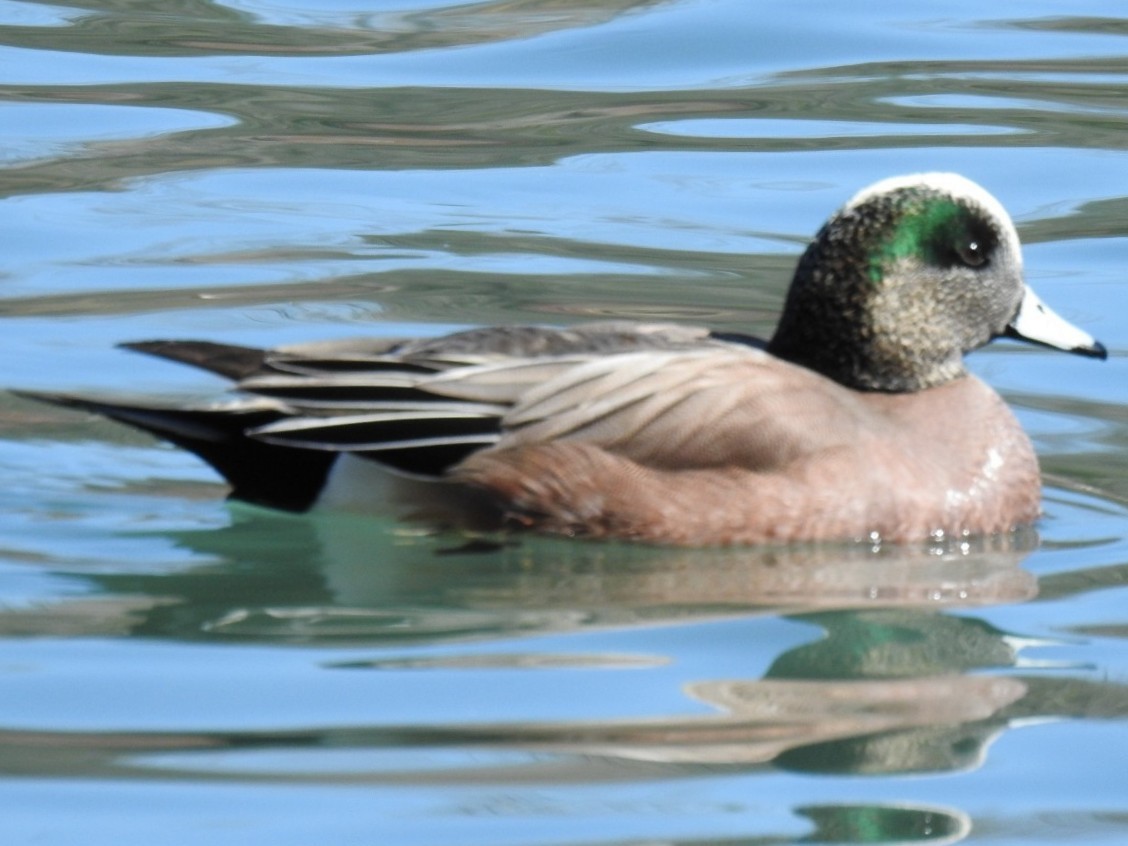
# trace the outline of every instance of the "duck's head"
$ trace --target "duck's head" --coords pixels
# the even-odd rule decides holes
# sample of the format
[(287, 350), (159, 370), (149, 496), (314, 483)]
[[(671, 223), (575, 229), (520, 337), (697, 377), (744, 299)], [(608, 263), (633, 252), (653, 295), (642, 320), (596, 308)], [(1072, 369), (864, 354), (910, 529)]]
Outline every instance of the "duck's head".
[(779, 326), (768, 348), (775, 354), (856, 389), (895, 392), (915, 391), (942, 384), (964, 374), (963, 354), (1004, 335), (1104, 359), (1105, 347), (1049, 310), (1025, 284), (1019, 239), (1010, 217), (998, 201), (978, 185), (956, 174), (931, 173), (886, 179), (859, 192), (824, 225), (798, 264)]

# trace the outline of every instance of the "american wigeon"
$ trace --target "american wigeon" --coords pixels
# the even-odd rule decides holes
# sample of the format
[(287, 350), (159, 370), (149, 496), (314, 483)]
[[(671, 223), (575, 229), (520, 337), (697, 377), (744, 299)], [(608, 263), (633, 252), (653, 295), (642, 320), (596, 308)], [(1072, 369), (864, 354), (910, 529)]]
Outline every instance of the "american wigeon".
[(997, 337), (1007, 336), (1104, 359), (1104, 346), (1051, 312), (1024, 283), (1019, 240), (1008, 214), (986, 190), (955, 174), (923, 174), (884, 180), (860, 192), (824, 225), (799, 261), (778, 328), (766, 346), (753, 338), (676, 325), (597, 323), (566, 328), (498, 327), (417, 340), (363, 340), (302, 345), (269, 351), (194, 341), (149, 341), (125, 346), (233, 378), (238, 399), (199, 408), (142, 407), (60, 395), (37, 397), (94, 411), (144, 429), (200, 455), (228, 479), (235, 498), (294, 511), (318, 505), (354, 506), (371, 495), (451, 516), (463, 512), (545, 532), (690, 545), (875, 538), (895, 542), (1006, 531), (1035, 520), (1040, 514), (1040, 473), (1031, 443), (999, 395), (964, 368), (963, 355)]

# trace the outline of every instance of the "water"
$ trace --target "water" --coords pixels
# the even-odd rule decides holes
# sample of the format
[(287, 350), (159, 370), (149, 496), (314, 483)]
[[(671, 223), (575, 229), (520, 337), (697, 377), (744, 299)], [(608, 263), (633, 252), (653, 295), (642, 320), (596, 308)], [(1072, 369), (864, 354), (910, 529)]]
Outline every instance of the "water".
[(749, 4), (738, 0), (555, 2), (99, 2), (59, 5), (3, 0), (0, 10), (0, 383), (10, 387), (199, 396), (223, 390), (219, 380), (113, 349), (121, 341), (167, 336), (269, 345), (354, 334), (428, 334), (481, 323), (656, 317), (769, 333), (797, 254), (828, 213), (864, 184), (896, 173), (950, 168), (985, 184), (1019, 222), (1030, 280), (1047, 302), (1110, 346), (1106, 364), (1000, 342), (973, 357), (972, 368), (1004, 393), (1033, 437), (1048, 478), (1043, 522), (1011, 543), (936, 550), (675, 551), (528, 539), (495, 546), (342, 515), (297, 518), (224, 503), (221, 483), (190, 457), (105, 422), (0, 395), (0, 805), (6, 842), (541, 844), (704, 843), (1123, 843), (1128, 837), (1125, 581), (1128, 577), (1128, 325), (1123, 271), (1128, 255), (1128, 21), (1112, 3)]

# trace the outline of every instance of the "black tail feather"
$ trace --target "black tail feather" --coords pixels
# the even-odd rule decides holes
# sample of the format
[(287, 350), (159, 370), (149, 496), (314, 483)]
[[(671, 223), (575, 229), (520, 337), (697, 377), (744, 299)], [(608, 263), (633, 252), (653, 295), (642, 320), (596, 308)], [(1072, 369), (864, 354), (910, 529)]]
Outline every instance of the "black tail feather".
[(311, 507), (322, 490), (337, 453), (265, 443), (246, 436), (248, 430), (275, 422), (284, 416), (280, 411), (267, 407), (208, 409), (183, 409), (122, 404), (63, 394), (15, 391), (17, 395), (53, 404), (92, 412), (147, 432), (197, 455), (221, 474), (232, 487), (231, 496), (244, 501), (288, 511), (304, 511)]

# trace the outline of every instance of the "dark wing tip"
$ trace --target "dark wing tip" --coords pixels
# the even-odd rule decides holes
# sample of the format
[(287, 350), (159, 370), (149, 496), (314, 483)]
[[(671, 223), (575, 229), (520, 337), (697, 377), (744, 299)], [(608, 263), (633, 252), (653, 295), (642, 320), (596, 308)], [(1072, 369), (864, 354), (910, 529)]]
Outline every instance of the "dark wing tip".
[(205, 341), (189, 340), (151, 340), (118, 344), (122, 348), (196, 367), (233, 380), (240, 380), (260, 372), (266, 368), (266, 351), (256, 348)]

